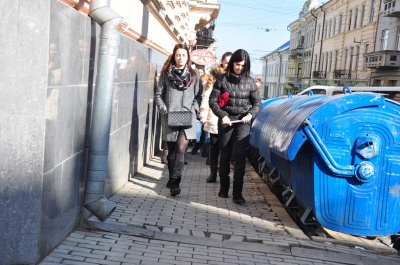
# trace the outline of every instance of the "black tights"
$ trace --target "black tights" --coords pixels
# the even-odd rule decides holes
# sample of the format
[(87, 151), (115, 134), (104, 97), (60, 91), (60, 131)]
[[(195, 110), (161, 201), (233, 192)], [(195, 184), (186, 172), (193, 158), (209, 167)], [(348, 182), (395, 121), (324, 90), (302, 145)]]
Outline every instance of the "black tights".
[(176, 162), (180, 162), (184, 163), (184, 156), (189, 140), (187, 140), (185, 135), (182, 130), (178, 135), (177, 140), (176, 142), (167, 142), (168, 146), (169, 153), (168, 154), (168, 159), (175, 160)]

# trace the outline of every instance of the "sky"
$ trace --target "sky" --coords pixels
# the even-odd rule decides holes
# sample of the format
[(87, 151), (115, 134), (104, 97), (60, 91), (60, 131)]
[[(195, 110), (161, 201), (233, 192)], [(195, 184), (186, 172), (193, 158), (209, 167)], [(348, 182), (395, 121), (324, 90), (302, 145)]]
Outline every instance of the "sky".
[(220, 59), (223, 54), (228, 51), (233, 52), (238, 49), (244, 49), (250, 54), (251, 62), (251, 71), (255, 75), (261, 75), (262, 71), (262, 64), (260, 57), (266, 55), (286, 42), (290, 40), (290, 32), (287, 28), (289, 24), (297, 20), (306, 0), (253, 0), (249, 1), (237, 0), (218, 0), (220, 7), (220, 12), (215, 22), (214, 37), (217, 41), (215, 43), (215, 52), (216, 58)]

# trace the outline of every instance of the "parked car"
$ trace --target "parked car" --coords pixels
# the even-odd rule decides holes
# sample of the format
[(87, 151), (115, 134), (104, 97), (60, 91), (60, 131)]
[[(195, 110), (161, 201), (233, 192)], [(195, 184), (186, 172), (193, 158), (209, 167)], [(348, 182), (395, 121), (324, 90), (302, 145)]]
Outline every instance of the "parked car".
[(400, 103), (400, 87), (349, 87), (333, 86), (329, 86), (315, 85), (317, 86), (312, 86), (304, 90), (296, 95), (324, 95), (333, 96), (339, 94), (359, 92), (370, 92), (384, 94), (386, 98), (392, 99)]

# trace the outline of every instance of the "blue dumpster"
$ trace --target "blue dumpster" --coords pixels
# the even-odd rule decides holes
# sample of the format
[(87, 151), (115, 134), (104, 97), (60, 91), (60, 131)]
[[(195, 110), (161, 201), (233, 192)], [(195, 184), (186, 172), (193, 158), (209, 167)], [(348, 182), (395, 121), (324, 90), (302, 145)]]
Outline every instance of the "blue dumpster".
[(267, 101), (253, 122), (250, 134), (250, 144), (265, 160), (267, 166), (276, 169), (283, 183), (290, 189), (299, 205), (310, 214), (323, 226), (334, 231), (363, 236), (375, 236), (392, 235), (400, 230), (400, 104), (375, 93), (354, 93), (334, 96), (298, 96)]

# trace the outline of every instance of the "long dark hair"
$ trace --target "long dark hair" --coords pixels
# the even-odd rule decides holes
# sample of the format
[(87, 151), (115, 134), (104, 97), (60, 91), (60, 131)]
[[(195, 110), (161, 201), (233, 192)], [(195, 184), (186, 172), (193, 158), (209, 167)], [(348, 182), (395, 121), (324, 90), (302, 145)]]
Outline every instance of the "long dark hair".
[(224, 61), (225, 58), (232, 55), (232, 52), (226, 52), (222, 55), (221, 62)]
[(235, 73), (234, 70), (233, 63), (238, 62), (244, 61), (245, 63), (244, 68), (241, 74), (239, 74), (243, 77), (244, 76), (250, 76), (250, 67), (251, 67), (250, 63), (250, 59), (249, 55), (246, 50), (241, 49), (237, 49), (232, 55), (229, 62), (227, 69), (227, 73), (228, 77), (231, 73)]
[(173, 50), (173, 52), (168, 58), (164, 64), (163, 68), (162, 68), (161, 72), (168, 72), (171, 66), (172, 65), (176, 65), (175, 56), (177, 49), (185, 49), (187, 52), (188, 59), (187, 63), (188, 69), (192, 77), (195, 76), (196, 76), (196, 74), (192, 67), (191, 68), (192, 62), (190, 58), (190, 54), (189, 47), (185, 44), (176, 44)]

